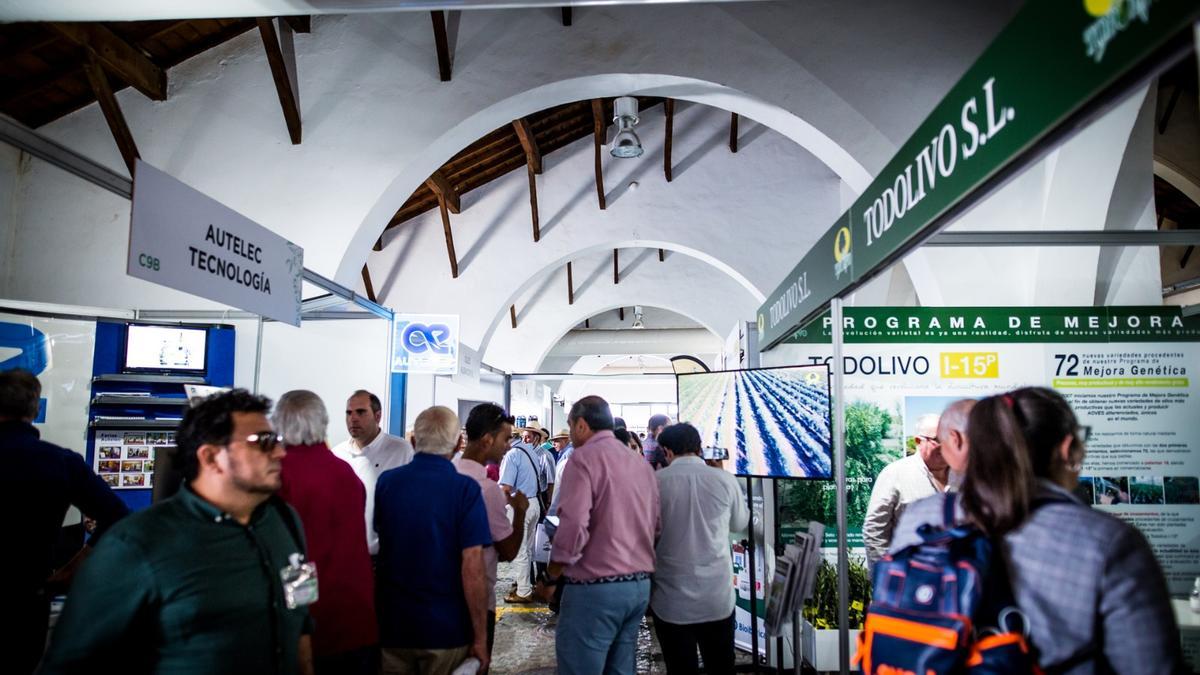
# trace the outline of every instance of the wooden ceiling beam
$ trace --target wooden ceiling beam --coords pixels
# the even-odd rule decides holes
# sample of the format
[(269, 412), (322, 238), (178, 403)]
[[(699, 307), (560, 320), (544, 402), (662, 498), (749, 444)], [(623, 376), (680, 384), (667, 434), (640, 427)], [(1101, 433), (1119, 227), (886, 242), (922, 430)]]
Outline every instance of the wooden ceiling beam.
[(738, 129), (739, 115), (736, 113), (731, 113), (731, 119), (729, 137), (729, 148), (732, 153), (738, 153)]
[(257, 23), (263, 42), (272, 76), (292, 144), (297, 145), (301, 143), (302, 132), (301, 117), (298, 100), (298, 84), (292, 27), (285, 21), (266, 18), (258, 18)]
[(660, 262), (665, 262), (665, 250), (661, 248), (659, 249), (658, 250), (658, 258)]
[(604, 191), (602, 168), (602, 148), (605, 139), (606, 123), (604, 112), (604, 105), (601, 99), (592, 99), (594, 148), (595, 178), (599, 209), (606, 210), (606, 199)]
[(84, 64), (84, 71), (115, 141), (132, 177), (134, 176), (135, 165), (139, 155), (135, 142), (113, 92), (104, 68), (97, 57), (89, 51)]
[(459, 192), (454, 187), (442, 172), (438, 169), (424, 182), (435, 195), (444, 202), (448, 210), (452, 213), (457, 214), (461, 213), (461, 205)]
[(566, 6), (561, 8), (562, 25), (565, 27), (570, 27), (573, 23), (573, 8), (570, 6)]
[(446, 199), (439, 195), (438, 202), (439, 210), (442, 222), (449, 261), (451, 270), (452, 278), (457, 279), (459, 273), (458, 264), (458, 260), (456, 255)]
[(613, 275), (614, 285), (619, 284), (619, 249), (613, 248)]
[(542, 170), (542, 159), (534, 133), (528, 121), (523, 118), (512, 122), (513, 128), (525, 154), (528, 178), (530, 199), (533, 239), (535, 243), (540, 241), (540, 229), (539, 212), (537, 200), (536, 177)]
[(430, 11), (434, 35), (440, 81), (445, 82), (451, 81), (452, 63), (449, 49), (448, 36), (446, 27), (445, 12), (440, 10)]
[(367, 298), (372, 302), (378, 302), (374, 289), (368, 266), (365, 263), (362, 269), (362, 277)]
[(152, 100), (162, 101), (167, 99), (167, 73), (140, 50), (122, 39), (101, 23), (50, 23), (50, 27), (65, 39), (78, 45), (102, 64), (105, 69)]
[(311, 16), (305, 15), (293, 16), (284, 17), (284, 21), (287, 22), (294, 32), (306, 34), (311, 33)]
[(669, 98), (664, 101), (665, 117), (664, 161), (664, 172), (667, 183), (673, 181), (672, 160), (673, 117), (674, 113), (674, 100)]
[(543, 170), (542, 156), (538, 146), (537, 140), (532, 128), (527, 119), (523, 118), (518, 120), (513, 121), (512, 125), (528, 162), (536, 174), (541, 174)]
[(618, 307), (619, 318), (621, 322), (623, 322), (625, 318), (624, 308), (620, 307), (619, 309)]
[(517, 318), (515, 308), (515, 304), (510, 306), (510, 313), (511, 325), (513, 329), (517, 328)]
[(568, 260), (567, 267), (568, 295), (569, 305), (574, 305), (574, 294), (573, 273), (572, 262)]

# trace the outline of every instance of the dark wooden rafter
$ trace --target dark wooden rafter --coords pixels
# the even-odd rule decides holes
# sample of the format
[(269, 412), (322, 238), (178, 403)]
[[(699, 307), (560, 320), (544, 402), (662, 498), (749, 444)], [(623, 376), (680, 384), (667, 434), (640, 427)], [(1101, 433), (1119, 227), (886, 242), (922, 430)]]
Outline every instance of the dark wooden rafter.
[(426, 185), (439, 200), (444, 202), (450, 213), (458, 214), (461, 213), (461, 202), (459, 193), (442, 171), (438, 170), (433, 173), (425, 182)]
[(584, 327), (586, 328), (590, 328), (590, 319), (585, 319), (584, 323)]
[(374, 289), (368, 266), (365, 263), (361, 272), (365, 290), (366, 296), (371, 302), (378, 302)]
[(529, 186), (533, 239), (534, 243), (540, 241), (540, 225), (538, 205), (537, 200), (536, 175), (542, 173), (542, 159), (534, 133), (528, 121), (523, 118), (512, 123), (518, 139), (525, 153)]
[(459, 273), (457, 256), (455, 250), (446, 197), (439, 193), (438, 198), (439, 213), (441, 217), (452, 276), (452, 278), (457, 278)]
[(295, 33), (300, 33), (304, 34), (311, 33), (311, 16), (305, 15), (301, 15), (299, 16), (292, 16), (284, 17), (284, 21), (286, 21)]
[(1173, 88), (1172, 94), (1157, 125), (1157, 131), (1159, 135), (1165, 133), (1174, 110), (1177, 104), (1183, 89), (1180, 85), (1176, 84)]
[(672, 162), (672, 143), (673, 131), (674, 99), (667, 98), (664, 102), (665, 120), (664, 161), (664, 170), (666, 181), (670, 183), (673, 179)]
[(105, 69), (152, 100), (163, 101), (167, 96), (167, 73), (141, 51), (119, 37), (104, 25), (97, 23), (55, 23), (50, 25), (53, 30), (69, 41), (83, 48), (87, 54), (103, 65)]
[(599, 207), (602, 211), (606, 209), (606, 199), (603, 182), (602, 163), (602, 146), (604, 145), (607, 122), (605, 118), (604, 105), (602, 99), (593, 99), (591, 103), (593, 114), (594, 136), (595, 180)]
[(613, 248), (613, 275), (614, 285), (619, 284), (619, 249)]
[(665, 250), (661, 248), (659, 249), (658, 250), (658, 258), (660, 262), (665, 262)]
[(731, 113), (731, 117), (729, 137), (729, 148), (732, 153), (737, 153), (738, 149), (738, 129), (739, 115), (736, 113)]
[(449, 46), (445, 12), (440, 10), (430, 11), (434, 35), (438, 63), (439, 77), (442, 82), (447, 82), (451, 80), (452, 70), (452, 64)]
[(292, 144), (297, 145), (301, 143), (302, 131), (296, 62), (292, 27), (287, 21), (264, 18), (258, 18), (257, 23), (263, 42), (272, 76)]
[(543, 170), (542, 156), (537, 143), (536, 137), (528, 120), (524, 118), (513, 121), (513, 127), (521, 146), (525, 153), (527, 161), (536, 174), (542, 174)]
[(513, 329), (517, 328), (517, 317), (515, 309), (515, 305), (510, 305), (510, 313), (511, 325)]
[(1191, 255), (1194, 251), (1195, 246), (1191, 245), (1186, 248), (1185, 251), (1181, 257), (1179, 264), (1179, 269), (1185, 269), (1189, 263)]
[(575, 297), (574, 295), (573, 270), (572, 263), (568, 260), (567, 267), (568, 295), (569, 305), (573, 305)]
[(618, 310), (619, 316), (619, 320), (623, 322), (625, 319), (624, 307), (619, 307)]
[(572, 26), (573, 20), (573, 12), (571, 6), (561, 7), (562, 26), (567, 27)]
[(94, 54), (88, 53), (85, 58), (84, 68), (87, 78), (124, 161), (133, 177), (136, 161), (140, 156), (135, 142), (114, 94), (104, 69), (99, 60)]

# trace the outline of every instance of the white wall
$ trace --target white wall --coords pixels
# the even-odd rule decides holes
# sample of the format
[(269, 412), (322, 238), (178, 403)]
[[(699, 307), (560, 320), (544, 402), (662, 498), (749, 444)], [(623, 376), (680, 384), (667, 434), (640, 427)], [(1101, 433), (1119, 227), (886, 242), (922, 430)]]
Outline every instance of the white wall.
[[(275, 400), (282, 394), (293, 389), (310, 389), (321, 397), (330, 415), (328, 434), (331, 443), (336, 444), (348, 438), (344, 416), (346, 400), (353, 391), (364, 388), (383, 399), (383, 427), (387, 429), (388, 419), (387, 385), (388, 321), (364, 320), (308, 321), (299, 328), (274, 322), (265, 324), (259, 391)], [(253, 330), (239, 333), (239, 361), (242, 356), (243, 337), (253, 346)], [(253, 350), (249, 362), (253, 366)]]
[(503, 378), (486, 372), (482, 372), (478, 385), (472, 386), (457, 382), (451, 376), (409, 375), (407, 379), (405, 411), (407, 427), (411, 428), (416, 416), (422, 411), (434, 405), (443, 405), (457, 412), (459, 400), (489, 401), (503, 405), (504, 399)]
[[(23, 153), (12, 147), (5, 144), (0, 144), (0, 263), (11, 260), (13, 253), (12, 248), (14, 244), (13, 235), (20, 203), (17, 195), (20, 173), (20, 163)], [(0, 265), (0, 297), (9, 297), (8, 292), (9, 278), (12, 274), (12, 265)]]

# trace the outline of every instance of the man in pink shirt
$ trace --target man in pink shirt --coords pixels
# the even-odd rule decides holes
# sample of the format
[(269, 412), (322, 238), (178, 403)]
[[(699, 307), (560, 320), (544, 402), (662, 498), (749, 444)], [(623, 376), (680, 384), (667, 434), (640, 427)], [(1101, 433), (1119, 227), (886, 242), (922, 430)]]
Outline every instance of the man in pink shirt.
[[(488, 604), (487, 643), (490, 654), (494, 643), (497, 567), (498, 562), (509, 562), (516, 557), (523, 539), (524, 517), (529, 505), (528, 499), (518, 491), (508, 498), (496, 481), (486, 475), (486, 463), (503, 457), (508, 448), (508, 442), (515, 420), (496, 404), (486, 403), (472, 408), (465, 425), (467, 444), (460, 458), (453, 461), (459, 473), (475, 479), (480, 485), (493, 545), (484, 549), (484, 569), (487, 582)], [(514, 518), (510, 524), (505, 506), (513, 506)]]
[(557, 512), (560, 522), (555, 535), (547, 575), (549, 583), (540, 583), (536, 592), (547, 601), (553, 594), (553, 584), (566, 583), (556, 633), (557, 671), (563, 675), (634, 674), (637, 631), (649, 602), (650, 577), (655, 567), (655, 538), (659, 529), (659, 492), (652, 468), (613, 436), (613, 416), (605, 399), (591, 395), (575, 403), (567, 417), (574, 450), (563, 475)]

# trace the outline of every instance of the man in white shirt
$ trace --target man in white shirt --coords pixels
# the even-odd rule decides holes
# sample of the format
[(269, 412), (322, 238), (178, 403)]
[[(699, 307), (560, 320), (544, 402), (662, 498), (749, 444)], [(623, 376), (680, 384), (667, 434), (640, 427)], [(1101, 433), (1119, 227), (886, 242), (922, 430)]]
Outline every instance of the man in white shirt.
[(378, 477), (385, 471), (407, 464), (412, 460), (414, 451), (408, 441), (382, 431), (380, 427), (381, 415), (381, 402), (377, 396), (365, 390), (359, 390), (354, 392), (347, 402), (346, 411), (346, 424), (351, 438), (331, 449), (334, 455), (347, 462), (366, 488), (366, 508), (364, 516), (369, 553), (373, 558), (379, 552), (379, 541), (373, 526), (375, 488)]
[(509, 604), (525, 604), (535, 602), (532, 592), (535, 575), (533, 557), (537, 526), (550, 502), (544, 498), (552, 488), (553, 468), (547, 466), (546, 460), (537, 448), (543, 441), (543, 430), (533, 421), (529, 426), (521, 429), (523, 438), (505, 454), (500, 466), (500, 487), (510, 496), (518, 492), (524, 495), (530, 503), (524, 519), (524, 539), (517, 556), (513, 561), (517, 571), (515, 587), (503, 598)]
[(873, 570), (874, 565), (888, 550), (894, 529), (906, 507), (917, 500), (945, 491), (949, 483), (949, 467), (942, 455), (937, 438), (939, 414), (927, 414), (918, 419), (916, 427), (916, 452), (890, 464), (881, 471), (874, 484), (862, 527), (862, 534), (869, 566)]
[(730, 534), (747, 528), (750, 515), (743, 492), (732, 474), (707, 465), (701, 457), (701, 439), (697, 430), (689, 424), (675, 424), (665, 428), (657, 436), (658, 445), (665, 451), (667, 466), (655, 473), (659, 488), (661, 515), (661, 533), (656, 544), (656, 568), (650, 604), (668, 675), (698, 672), (697, 649), (703, 658), (706, 673), (732, 673), (734, 669), (734, 602)]

